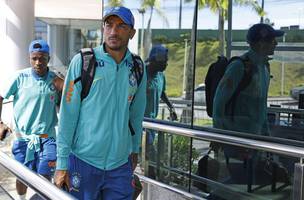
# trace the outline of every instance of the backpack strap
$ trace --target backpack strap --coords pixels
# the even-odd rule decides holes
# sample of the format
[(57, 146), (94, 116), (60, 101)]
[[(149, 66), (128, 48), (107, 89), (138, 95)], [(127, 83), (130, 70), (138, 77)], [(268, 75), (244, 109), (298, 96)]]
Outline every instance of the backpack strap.
[(217, 61), (211, 64), (207, 72), (205, 79), (205, 91), (206, 103), (206, 107), (207, 113), (209, 117), (212, 117), (213, 113), (213, 102), (217, 87), (225, 72), (229, 63), (229, 60), (224, 56), (218, 56), (218, 57)]
[(254, 67), (255, 67), (253, 63), (251, 63), (248, 57), (242, 58), (244, 57), (239, 57), (235, 56), (237, 57), (233, 57), (229, 60), (229, 64), (233, 61), (239, 59), (237, 60), (241, 60), (244, 66), (244, 72), (243, 76), (236, 89), (231, 97), (227, 102), (225, 105), (225, 114), (231, 116), (232, 116), (232, 122), (234, 119), (234, 112), (236, 104), (236, 100), (242, 90), (243, 91), (249, 85), (252, 79), (253, 71)]
[[(91, 48), (85, 48), (80, 50), (82, 61), (82, 65), (81, 76), (75, 79), (74, 82), (75, 83), (81, 80), (82, 87), (81, 96), (81, 101), (85, 98), (86, 98), (90, 90), (90, 88), (93, 82), (96, 69), (95, 65), (96, 61), (96, 60), (93, 49)], [(137, 81), (137, 82), (138, 87), (141, 82), (143, 75), (143, 70), (144, 66), (143, 62), (139, 56), (132, 53), (132, 57), (133, 65), (131, 69), (131, 73), (133, 73)], [(129, 122), (129, 128), (132, 136), (136, 134), (131, 124), (130, 119)], [(133, 102), (134, 97), (131, 102), (131, 105)]]
[(81, 101), (85, 98), (86, 98), (89, 93), (91, 86), (93, 82), (96, 69), (95, 65), (96, 61), (96, 60), (93, 49), (91, 48), (84, 48), (80, 50), (80, 51), (82, 62), (81, 76), (75, 79), (74, 82), (75, 83), (81, 80), (82, 87), (81, 96)]
[[(131, 73), (135, 75), (134, 76), (137, 82), (137, 86), (139, 86), (141, 82), (143, 76), (143, 72), (144, 64), (141, 58), (137, 55), (132, 53), (132, 57), (133, 65), (131, 69)], [(132, 136), (135, 135), (135, 132), (129, 119), (129, 123), (128, 123), (130, 131)], [(133, 103), (134, 97), (133, 97), (130, 104), (130, 108)]]
[(143, 76), (143, 72), (144, 64), (141, 58), (137, 55), (132, 53), (133, 66), (131, 70), (131, 73), (133, 73), (137, 81), (137, 85), (139, 86), (141, 82)]

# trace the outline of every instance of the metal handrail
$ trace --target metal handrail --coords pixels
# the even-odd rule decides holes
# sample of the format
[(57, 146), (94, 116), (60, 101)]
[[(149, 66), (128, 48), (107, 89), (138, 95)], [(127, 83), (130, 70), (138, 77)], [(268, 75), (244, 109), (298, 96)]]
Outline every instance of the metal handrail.
[(154, 185), (161, 188), (166, 189), (179, 195), (187, 199), (202, 200), (204, 200), (204, 198), (200, 197), (195, 195), (173, 187), (163, 183), (159, 182), (147, 177), (136, 173), (141, 181), (145, 183)]
[[(286, 46), (280, 45), (276, 47), (275, 51), (304, 51), (304, 46)], [(248, 48), (248, 44), (247, 46), (238, 44), (234, 44), (232, 45), (231, 46), (231, 50), (248, 50), (249, 46)]]
[(304, 109), (294, 109), (288, 108), (272, 107), (267, 107), (267, 111), (270, 112), (282, 113), (293, 114), (304, 114)]
[(46, 199), (57, 200), (73, 200), (76, 199), (69, 194), (59, 189), (54, 185), (50, 182), (34, 173), (34, 172), (27, 168), (23, 165), (10, 157), (1, 151), (0, 152), (0, 164), (13, 174), (22, 182), (34, 190), (41, 196)]
[(285, 155), (298, 158), (304, 158), (304, 148), (300, 147), (296, 147), (288, 145), (280, 144), (273, 142), (264, 141), (260, 141), (253, 139), (246, 138), (228, 135), (223, 135), (224, 130), (214, 129), (208, 129), (208, 131), (200, 130), (196, 130), (188, 128), (178, 127), (170, 125), (163, 124), (152, 122), (143, 121), (143, 127), (149, 129), (166, 132), (179, 135), (190, 137), (197, 139), (201, 139), (216, 142), (228, 144), (253, 149), (276, 153)]
[(13, 103), (13, 100), (7, 100), (3, 102), (3, 105)]

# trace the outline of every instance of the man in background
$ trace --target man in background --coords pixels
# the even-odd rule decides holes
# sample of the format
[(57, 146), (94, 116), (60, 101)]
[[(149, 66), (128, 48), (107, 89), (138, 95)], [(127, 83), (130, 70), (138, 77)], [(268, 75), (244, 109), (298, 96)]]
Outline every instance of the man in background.
[[(173, 106), (169, 100), (166, 94), (166, 81), (164, 72), (167, 66), (168, 58), (168, 49), (161, 45), (154, 45), (151, 50), (148, 59), (146, 60), (147, 72), (147, 102), (145, 112), (145, 117), (149, 118), (156, 119), (158, 114), (160, 100), (164, 101), (167, 105), (169, 110), (170, 115), (169, 119), (173, 121), (177, 119), (177, 115), (175, 111)], [(156, 151), (153, 145), (154, 140), (155, 136), (155, 131), (146, 129), (147, 139), (147, 144), (151, 161), (156, 161)], [(149, 172), (149, 177), (155, 178), (155, 174), (154, 169), (150, 167)]]
[[(247, 41), (250, 48), (245, 54), (241, 55), (241, 59), (235, 59), (228, 65), (224, 75), (218, 85), (215, 95), (213, 105), (213, 126), (220, 129), (229, 130), (259, 135), (270, 135), (267, 114), (267, 103), (268, 91), (270, 80), (270, 73), (269, 56), (273, 55), (277, 43), (276, 38), (284, 35), (283, 31), (272, 29), (274, 28), (267, 24), (258, 23), (249, 28), (247, 35)], [(248, 166), (249, 174), (255, 174), (256, 167), (261, 157), (259, 152), (229, 145), (222, 145), (226, 159), (227, 166), (230, 170), (229, 158), (234, 158), (242, 160), (247, 163), (252, 163), (253, 166)]]
[[(16, 138), (13, 144), (12, 152), (16, 160), (34, 171), (50, 180), (52, 171), (56, 162), (56, 145), (55, 140), (56, 136), (55, 127), (57, 124), (57, 118), (56, 107), (60, 102), (63, 80), (56, 76), (54, 72), (50, 71), (47, 65), (50, 59), (49, 52), (49, 47), (45, 40), (33, 40), (29, 46), (29, 56), (31, 67), (19, 71), (9, 80), (4, 88), (0, 93), (0, 120), (1, 126), (5, 126), (1, 119), (1, 112), (3, 103), (3, 99), (7, 99), (13, 95), (14, 125), (14, 134)], [(27, 186), (18, 180), (16, 180), (16, 189), (20, 200), (25, 199)], [(0, 137), (3, 140), (5, 135)]]
[[(247, 41), (250, 47), (250, 49), (240, 57), (243, 59), (236, 59), (229, 64), (226, 71), (217, 88), (214, 99), (213, 116), (213, 124), (215, 128), (237, 131), (261, 135), (268, 135), (269, 133), (267, 114), (267, 100), (270, 77), (269, 56), (274, 54), (274, 50), (278, 43), (276, 40), (277, 37), (283, 36), (284, 32), (279, 30), (274, 30), (270, 25), (266, 24), (258, 23), (249, 28), (247, 35)], [(250, 70), (250, 75), (248, 75), (250, 81), (245, 88), (242, 88), (237, 96), (234, 100), (234, 104), (228, 105), (227, 101), (231, 99), (241, 82), (244, 75), (249, 73)]]

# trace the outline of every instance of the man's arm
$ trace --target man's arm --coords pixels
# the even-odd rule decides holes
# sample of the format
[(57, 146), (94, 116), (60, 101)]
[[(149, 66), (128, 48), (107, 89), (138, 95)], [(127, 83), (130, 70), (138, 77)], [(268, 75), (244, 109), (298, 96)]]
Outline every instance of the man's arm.
[(147, 83), (146, 70), (144, 65), (144, 70), (142, 79), (140, 84), (137, 90), (132, 104), (130, 110), (130, 116), (129, 114), (131, 124), (136, 134), (132, 136), (132, 152), (137, 154), (139, 152), (139, 148), (141, 143), (142, 129), (142, 125), (146, 104), (146, 85)]
[(64, 85), (64, 78), (62, 78), (58, 76), (56, 76), (53, 80), (53, 84), (56, 90), (58, 97), (58, 99), (56, 103), (57, 110), (59, 110), (60, 106), (60, 105), (62, 94), (63, 89)]
[(80, 76), (81, 72), (81, 59), (80, 54), (77, 54), (72, 60), (70, 64), (64, 84), (63, 94), (61, 100), (61, 106), (59, 114), (59, 121), (57, 141), (57, 161), (56, 170), (67, 170), (68, 157), (70, 153), (71, 149), (72, 142), (77, 125), (81, 102), (80, 96), (81, 90), (81, 84), (82, 83), (78, 82), (74, 85), (74, 80)]
[(244, 67), (242, 62), (237, 60), (233, 62), (226, 68), (228, 68), (218, 85), (215, 93), (213, 107), (213, 126), (216, 128), (225, 128), (225, 106), (227, 102), (232, 96), (234, 92), (239, 84), (244, 73)]
[(2, 113), (3, 101), (4, 99), (8, 99), (11, 95), (15, 95), (18, 89), (17, 82), (19, 75), (17, 72), (16, 74), (15, 74), (7, 79), (8, 80), (3, 80), (1, 83), (0, 96), (0, 121), (2, 121)]
[(0, 139), (1, 141), (5, 139), (7, 135), (7, 133), (12, 133), (12, 130), (2, 121), (1, 116), (3, 102), (3, 98), (4, 97), (0, 96)]
[(78, 120), (80, 109), (81, 101), (80, 97), (81, 89), (81, 83), (74, 84), (75, 79), (80, 76), (81, 72), (81, 58), (78, 53), (72, 60), (70, 64), (64, 84), (62, 97), (61, 102), (61, 106), (59, 114), (59, 126), (57, 140), (57, 157), (56, 170), (54, 178), (55, 185), (60, 188), (66, 185), (68, 190), (70, 187), (69, 175), (67, 170), (68, 166), (68, 157), (71, 151), (71, 147), (74, 135)]
[(165, 92), (163, 91), (161, 94), (161, 100), (165, 102), (169, 108), (169, 109), (173, 109), (173, 106), (169, 100)]
[(164, 90), (161, 95), (161, 100), (165, 102), (169, 109), (171, 121), (172, 120), (174, 121), (177, 120), (177, 115), (173, 106), (169, 100)]
[(12, 133), (12, 131), (2, 120), (2, 114), (3, 100), (8, 98), (12, 95), (14, 95), (17, 93), (18, 89), (17, 82), (19, 75), (17, 72), (16, 74), (15, 74), (7, 80), (3, 81), (3, 85), (5, 85), (5, 87), (2, 87), (0, 93), (0, 140), (2, 140), (6, 138), (8, 132)]

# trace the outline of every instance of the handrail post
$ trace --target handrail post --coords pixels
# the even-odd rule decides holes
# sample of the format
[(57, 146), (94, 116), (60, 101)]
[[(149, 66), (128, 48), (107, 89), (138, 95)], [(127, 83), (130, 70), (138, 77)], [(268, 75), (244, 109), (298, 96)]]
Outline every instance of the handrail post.
[(304, 200), (304, 158), (300, 158), (300, 162), (299, 163), (295, 163), (294, 172), (294, 176), (293, 193), (293, 200)]

